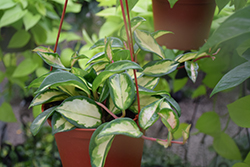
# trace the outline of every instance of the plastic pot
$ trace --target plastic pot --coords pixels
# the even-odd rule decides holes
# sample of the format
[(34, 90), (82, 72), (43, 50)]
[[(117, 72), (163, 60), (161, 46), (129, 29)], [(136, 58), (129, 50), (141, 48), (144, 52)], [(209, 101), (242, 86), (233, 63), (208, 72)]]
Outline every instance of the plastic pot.
[(191, 50), (196, 50), (204, 44), (209, 35), (211, 25), (213, 18), (216, 5), (215, 0), (180, 0), (175, 4), (173, 8), (170, 8), (170, 4), (169, 4), (168, 0), (152, 0), (153, 11), (154, 21), (154, 26), (155, 30), (163, 30), (172, 31), (174, 34), (167, 34), (163, 36), (158, 38), (157, 41), (160, 45), (165, 45), (168, 49)]

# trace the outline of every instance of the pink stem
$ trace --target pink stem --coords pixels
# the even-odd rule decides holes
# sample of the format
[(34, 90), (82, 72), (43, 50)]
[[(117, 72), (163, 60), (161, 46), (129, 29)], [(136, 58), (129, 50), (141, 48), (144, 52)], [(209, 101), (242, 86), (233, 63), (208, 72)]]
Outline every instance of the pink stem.
[[(61, 31), (64, 18), (65, 14), (68, 1), (69, 0), (65, 0), (65, 2), (62, 14), (61, 18), (58, 32), (56, 42), (54, 48), (54, 54), (56, 52), (58, 44)], [(52, 71), (53, 67), (50, 67), (50, 71)]]
[[(120, 0), (120, 1), (122, 12), (124, 23), (125, 28), (128, 42), (130, 53), (131, 59), (134, 63), (134, 52), (133, 48), (132, 33), (130, 19), (129, 13), (128, 2), (129, 1), (125, 0), (126, 4), (126, 8), (129, 25), (129, 29), (127, 24), (126, 15), (124, 10), (124, 6), (122, 0)], [(136, 70), (135, 69), (133, 70), (135, 82), (137, 95), (138, 111), (138, 115), (140, 111), (140, 104), (139, 91), (137, 78), (136, 74)]]
[[(155, 141), (157, 140), (157, 138), (149, 137), (143, 135), (142, 138), (146, 140)], [(171, 143), (179, 144), (183, 144), (183, 142), (181, 141), (171, 141)], [(163, 140), (164, 139), (158, 139), (165, 142), (169, 141), (167, 139)]]
[(96, 104), (97, 104), (107, 111), (112, 117), (116, 119), (118, 118), (120, 117), (118, 117), (113, 113), (103, 104), (99, 102), (96, 102)]

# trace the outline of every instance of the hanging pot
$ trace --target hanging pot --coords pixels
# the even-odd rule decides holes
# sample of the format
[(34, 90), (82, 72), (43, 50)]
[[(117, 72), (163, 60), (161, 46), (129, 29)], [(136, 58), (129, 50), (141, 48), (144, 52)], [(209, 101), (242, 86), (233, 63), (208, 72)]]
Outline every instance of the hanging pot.
[[(89, 152), (89, 145), (91, 137), (95, 129), (81, 129), (77, 128), (66, 132), (60, 132), (55, 134), (55, 138), (63, 167), (91, 167)], [(141, 161), (143, 150), (144, 140), (141, 138), (134, 138), (122, 135), (117, 135), (114, 139), (106, 159), (105, 167), (141, 167)], [(51, 121), (49, 118), (48, 121), (49, 125), (51, 126)], [(42, 111), (44, 111), (45, 105), (42, 105)]]
[(216, 4), (215, 5), (215, 0), (178, 0), (172, 9), (168, 1), (169, 0), (152, 0), (154, 24), (155, 31), (160, 30), (165, 30), (173, 32), (173, 34), (166, 34), (158, 38), (157, 41), (160, 45), (165, 45), (168, 49), (191, 50), (196, 50), (203, 45), (208, 37), (213, 17)]

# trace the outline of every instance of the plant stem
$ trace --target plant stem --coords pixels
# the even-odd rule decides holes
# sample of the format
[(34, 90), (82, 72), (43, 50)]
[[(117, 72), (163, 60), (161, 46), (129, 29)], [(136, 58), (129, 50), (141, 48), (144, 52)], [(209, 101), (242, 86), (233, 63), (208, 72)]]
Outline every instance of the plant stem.
[[(58, 44), (61, 31), (64, 18), (65, 14), (68, 1), (69, 0), (65, 0), (64, 6), (61, 18), (59, 27), (56, 41), (54, 48), (54, 54), (56, 52)], [(52, 71), (53, 67), (50, 67), (50, 71)]]
[(113, 118), (117, 119), (119, 117), (117, 116), (113, 113), (103, 104), (99, 102), (94, 101), (97, 103), (95, 104), (97, 104), (108, 112)]
[[(148, 137), (144, 135), (141, 137), (146, 140), (155, 141), (157, 141), (157, 138), (149, 137)], [(183, 142), (181, 141), (171, 141), (171, 143), (179, 144), (183, 144)], [(162, 140), (164, 139), (158, 139), (165, 142), (169, 141), (167, 140), (169, 139)]]
[[(128, 2), (129, 1), (125, 0), (126, 6), (127, 15), (128, 19), (129, 26), (128, 26), (126, 18), (126, 16), (123, 3), (122, 0), (120, 0), (121, 7), (124, 23), (125, 28), (128, 42), (130, 52), (131, 60), (132, 61), (134, 62), (134, 53), (133, 46), (132, 33), (130, 19), (129, 13)], [(138, 112), (139, 115), (140, 112), (140, 104), (139, 91), (137, 78), (136, 74), (136, 70), (134, 68), (133, 70), (134, 76), (136, 89), (137, 95)]]

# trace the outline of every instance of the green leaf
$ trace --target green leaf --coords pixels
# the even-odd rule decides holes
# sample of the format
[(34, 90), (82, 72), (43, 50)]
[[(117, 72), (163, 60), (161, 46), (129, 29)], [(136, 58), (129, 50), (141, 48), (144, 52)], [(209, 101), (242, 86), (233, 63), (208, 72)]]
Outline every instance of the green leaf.
[(101, 120), (101, 114), (102, 112), (100, 107), (91, 99), (84, 96), (73, 96), (75, 97), (70, 97), (65, 100), (60, 106), (58, 106), (56, 110), (66, 118), (69, 122), (77, 127), (82, 128), (93, 128), (97, 127), (102, 123)]
[(16, 5), (16, 6), (5, 11), (0, 20), (0, 28), (11, 24), (14, 23), (23, 17), (27, 11), (28, 10), (21, 10), (23, 9), (19, 6), (21, 5)]
[(33, 121), (31, 125), (30, 130), (33, 135), (36, 135), (38, 133), (42, 126), (46, 121), (53, 113), (55, 110), (57, 106), (53, 107), (52, 107), (46, 110), (36, 117), (34, 121)]
[(42, 15), (45, 16), (46, 14), (46, 8), (44, 4), (45, 3), (43, 3), (40, 1), (36, 1), (35, 6), (36, 10)]
[(250, 165), (247, 164), (242, 162), (239, 162), (235, 164), (231, 167), (250, 167)]
[(169, 3), (171, 8), (173, 8), (173, 7), (178, 0), (168, 0)]
[(221, 133), (221, 125), (219, 116), (216, 112), (210, 111), (212, 112), (206, 112), (201, 115), (197, 121), (195, 126), (199, 131), (208, 135), (215, 136)]
[(151, 61), (142, 67), (144, 68), (143, 73), (148, 76), (159, 77), (170, 73), (174, 71), (177, 67), (179, 63), (176, 62), (172, 60), (164, 59), (163, 60), (159, 60)]
[(13, 0), (3, 0), (1, 1), (0, 2), (0, 10), (7, 9), (12, 7), (16, 5), (15, 1), (14, 3)]
[(21, 62), (17, 67), (14, 72), (13, 71), (12, 77), (23, 77), (28, 75), (35, 71), (38, 66), (39, 65), (32, 60), (33, 59), (27, 58)]
[(138, 127), (134, 120), (133, 120), (129, 118), (118, 118), (120, 119), (116, 119), (110, 122), (104, 127), (100, 133), (99, 132), (98, 138), (106, 136), (119, 135), (125, 135), (131, 137), (138, 138), (142, 136), (143, 134)]
[(173, 134), (173, 138), (177, 140), (178, 139), (182, 137), (182, 134), (185, 129), (190, 125), (186, 123), (181, 123), (178, 128)]
[(250, 167), (250, 152), (249, 152), (246, 157), (244, 161), (244, 163), (248, 164)]
[(192, 95), (192, 99), (199, 97), (203, 95), (206, 95), (206, 87), (203, 85), (201, 85), (193, 91)]
[(20, 48), (25, 46), (29, 41), (31, 36), (30, 35), (27, 31), (20, 29), (22, 30), (18, 30), (12, 37), (8, 45), (8, 48)]
[(250, 49), (250, 39), (246, 40), (239, 45), (236, 50), (239, 55), (247, 60), (250, 60), (249, 47)]
[(105, 124), (100, 125), (94, 132), (91, 137), (89, 147), (89, 152), (91, 164), (92, 167), (104, 167), (105, 162), (106, 158), (111, 146), (112, 142), (114, 138), (114, 135), (101, 137), (98, 137), (99, 134), (106, 125), (108, 123), (103, 123)]
[(63, 116), (62, 118), (62, 115), (57, 112), (55, 112), (52, 117), (52, 122), (51, 120), (52, 126), (52, 134), (57, 134), (55, 133), (63, 132), (75, 129), (75, 126), (67, 121)]
[(108, 83), (106, 81), (101, 91), (99, 98), (99, 102), (103, 102), (106, 98), (107, 100), (107, 96), (108, 97), (110, 92), (109, 91)]
[(100, 61), (108, 61), (108, 60), (105, 55), (105, 52), (101, 52), (99, 53), (98, 53), (91, 58), (89, 60), (86, 64), (94, 63)]
[(152, 125), (158, 120), (159, 116), (158, 114), (160, 110), (160, 107), (159, 107), (161, 103), (164, 99), (163, 98), (161, 99), (156, 101), (142, 108), (139, 115), (139, 119), (138, 117), (140, 127), (145, 130), (146, 129), (150, 127)]
[(161, 120), (163, 123), (168, 129), (171, 133), (175, 132), (178, 129), (179, 125), (179, 119), (176, 113), (171, 109), (163, 108), (165, 109), (163, 109), (158, 113), (161, 118)]
[(234, 87), (240, 84), (244, 81), (250, 77), (250, 72), (249, 74), (250, 66), (250, 61), (248, 61), (236, 67), (224, 75), (221, 79), (217, 84), (213, 90), (210, 96), (210, 97), (216, 93), (217, 93), (224, 90)]
[(30, 107), (46, 103), (58, 101), (62, 101), (68, 97), (68, 95), (67, 95), (63, 92), (61, 92), (57, 90), (51, 89), (47, 89), (49, 90), (46, 90), (37, 94), (33, 99), (30, 105)]
[(36, 88), (40, 87), (40, 86), (43, 81), (49, 74), (48, 72), (47, 74), (45, 74), (33, 80), (28, 87), (28, 89), (32, 88)]
[(250, 110), (249, 105), (250, 99), (250, 95), (243, 97), (228, 105), (227, 106), (230, 116), (230, 117), (233, 121), (235, 123), (239, 126), (241, 127), (250, 128), (250, 120), (249, 122), (250, 116)]
[(17, 122), (15, 115), (12, 108), (10, 104), (6, 102), (3, 102), (0, 107), (0, 121), (7, 122)]
[(195, 59), (200, 58), (204, 56), (205, 56), (209, 55), (205, 52), (201, 53), (195, 52), (187, 52), (189, 53), (182, 54), (176, 57), (175, 60), (176, 61), (180, 62), (178, 63), (184, 63), (182, 62), (189, 61)]
[(33, 26), (30, 30), (35, 40), (36, 45), (40, 45), (45, 44), (45, 43), (47, 39), (47, 34), (48, 34), (47, 30), (40, 25), (38, 24), (37, 24)]
[(79, 78), (73, 74), (69, 72), (65, 71), (57, 71), (50, 74), (45, 78), (36, 92), (37, 93), (49, 88), (49, 87), (54, 86), (58, 86), (69, 85), (74, 86), (82, 90), (88, 94), (89, 96), (90, 92), (90, 91), (84, 82)]
[(219, 11), (219, 12), (228, 4), (230, 0), (215, 0), (217, 7), (218, 5)]
[(23, 20), (23, 21), (25, 28), (26, 32), (27, 31), (35, 25), (36, 25), (41, 18), (41, 15), (38, 14), (34, 15), (30, 12), (29, 11), (24, 15)]
[(192, 61), (187, 61), (183, 64), (185, 64), (185, 68), (187, 73), (189, 77), (193, 82), (194, 84), (196, 81), (196, 79), (198, 75), (198, 71), (199, 67), (197, 63)]
[(157, 54), (160, 58), (164, 58), (165, 56), (164, 57), (164, 52), (163, 50), (153, 37), (150, 33), (138, 30), (135, 30), (134, 37), (136, 42), (142, 50), (150, 52)]
[(107, 37), (106, 39), (104, 38), (101, 39), (96, 42), (90, 49), (98, 48), (102, 48), (105, 47), (106, 41), (110, 40), (111, 42), (112, 40), (112, 44), (111, 47), (113, 48), (117, 48), (115, 47), (121, 48), (123, 47), (123, 43), (119, 38), (113, 37)]
[(214, 148), (219, 155), (225, 158), (232, 160), (242, 160), (241, 154), (239, 150), (239, 149), (234, 141), (228, 134), (222, 133), (220, 135), (214, 138), (213, 145)]
[(250, 6), (248, 6), (238, 11), (237, 11), (230, 16), (222, 23), (218, 29), (213, 33), (211, 37), (209, 37), (207, 41), (202, 47), (200, 50), (200, 52), (202, 52), (208, 50), (214, 46), (215, 46), (225, 41), (241, 35), (250, 32), (250, 17), (249, 19), (250, 11)]
[(181, 109), (179, 105), (172, 97), (168, 96), (164, 96), (165, 99), (168, 103), (169, 101), (169, 103), (176, 111), (179, 117), (181, 116)]
[(112, 99), (117, 108), (121, 109), (122, 110), (126, 110), (133, 102), (135, 98), (135, 87), (134, 83), (130, 77), (127, 73), (122, 73), (120, 74), (116, 74), (112, 75), (109, 79), (109, 83), (110, 93)]
[[(133, 10), (132, 9), (136, 4), (139, 0), (135, 0), (131, 1), (128, 1), (128, 3), (129, 11)], [(120, 3), (120, 1), (116, 1), (118, 2), (117, 7), (119, 7)], [(126, 3), (125, 4), (125, 0), (122, 0), (123, 2), (124, 7)]]
[(36, 105), (38, 106), (33, 106), (32, 109), (33, 117), (35, 118), (40, 114), (42, 113), (41, 107), (43, 106), (41, 105)]
[(50, 66), (60, 69), (67, 69), (62, 63), (60, 59), (60, 56), (56, 53), (47, 52), (43, 52), (37, 51), (37, 54)]

